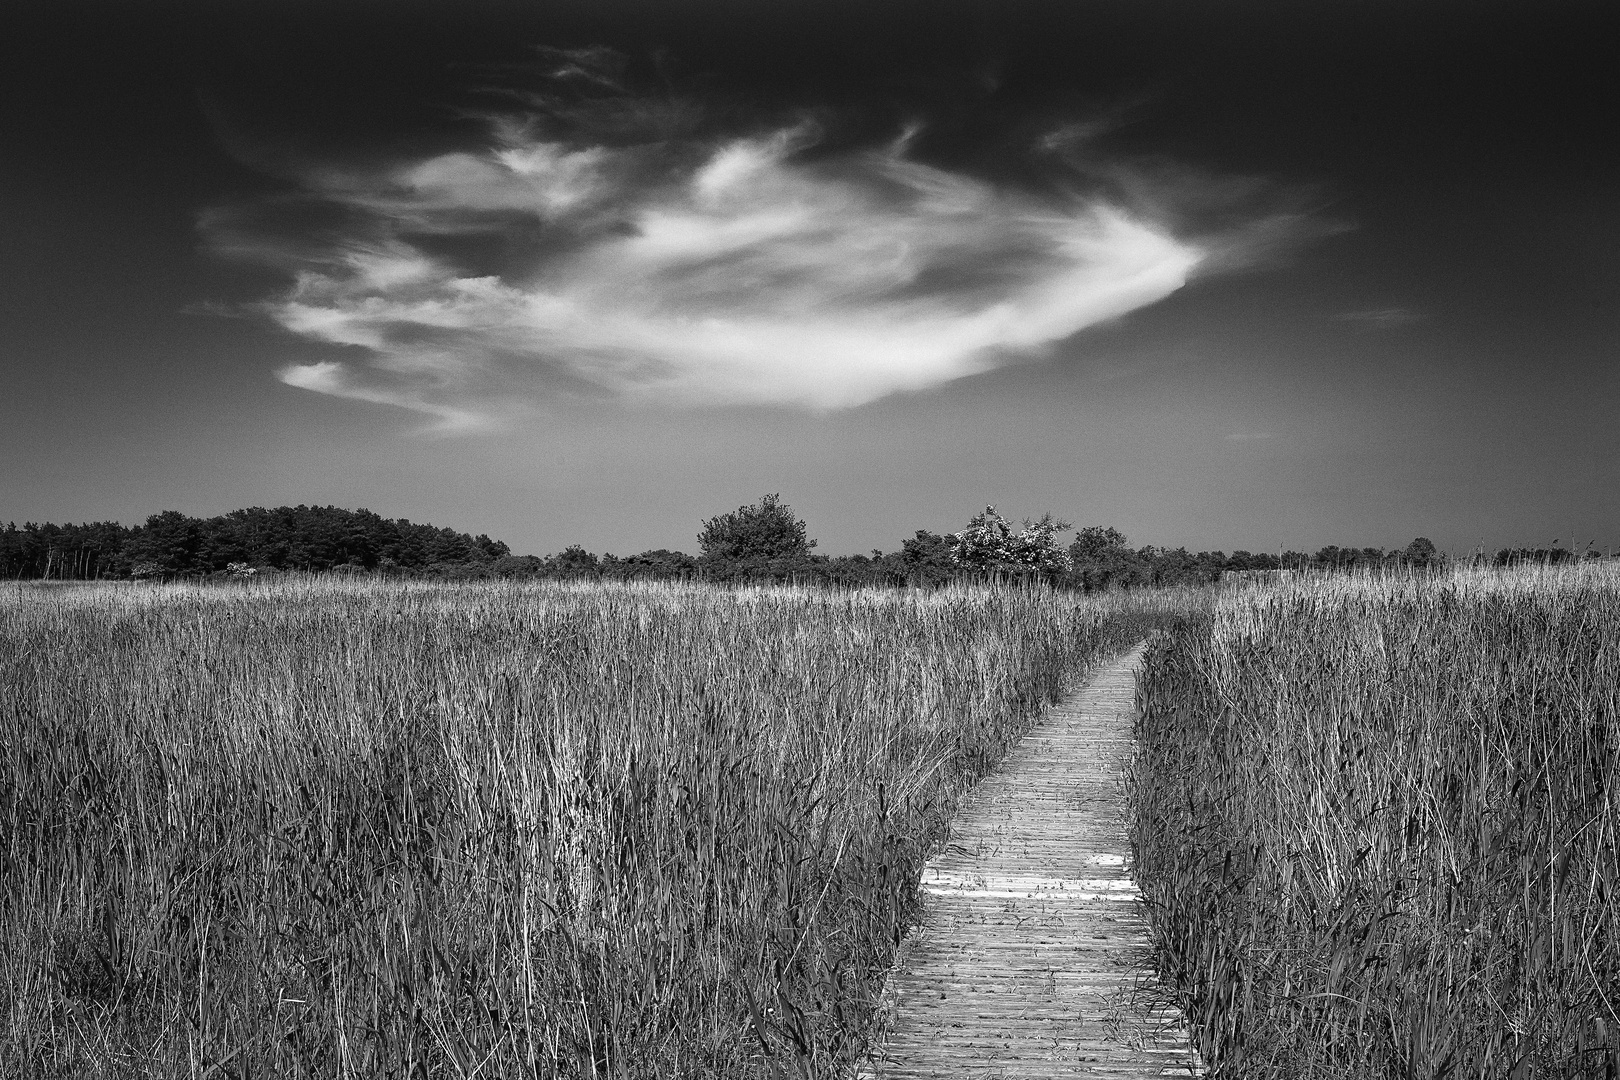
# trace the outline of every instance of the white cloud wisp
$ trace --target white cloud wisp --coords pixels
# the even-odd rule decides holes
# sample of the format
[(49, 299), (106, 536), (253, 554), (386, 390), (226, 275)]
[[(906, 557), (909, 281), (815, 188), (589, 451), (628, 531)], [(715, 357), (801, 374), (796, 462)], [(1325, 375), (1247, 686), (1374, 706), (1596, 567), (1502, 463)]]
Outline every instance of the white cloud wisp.
[[(699, 146), (574, 146), (533, 137), (514, 125), (497, 125), (494, 145), (484, 153), (449, 153), (365, 175), (324, 175), (308, 181), (314, 202), (342, 210), (346, 225), (317, 246), (304, 239), (277, 249), (277, 261), (294, 269), (295, 284), (266, 306), (275, 320), (298, 336), (362, 351), (355, 362), (330, 360), (286, 368), (281, 380), (304, 389), (414, 409), (448, 429), (476, 428), (564, 385), (584, 385), (635, 400), (689, 404), (772, 404), (824, 409), (849, 407), (981, 372), (1164, 298), (1184, 284), (1206, 253), (1154, 223), (1096, 198), (1047, 199), (908, 159), (905, 139), (883, 150), (817, 157), (804, 127)], [(497, 269), (468, 265), (480, 244), (507, 252)]]

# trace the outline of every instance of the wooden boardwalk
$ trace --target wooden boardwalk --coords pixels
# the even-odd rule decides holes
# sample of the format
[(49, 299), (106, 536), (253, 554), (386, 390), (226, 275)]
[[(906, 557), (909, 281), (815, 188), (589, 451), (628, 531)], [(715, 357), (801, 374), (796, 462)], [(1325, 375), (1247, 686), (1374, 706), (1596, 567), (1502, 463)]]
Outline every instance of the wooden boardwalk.
[(905, 942), (880, 1007), (884, 1037), (859, 1075), (870, 1080), (1189, 1076), (1201, 1072), (1176, 1010), (1154, 991), (1147, 932), (1129, 870), (1121, 771), (1130, 749), (1139, 648), (1102, 670), (1088, 686), (1048, 712), (1047, 716), (963, 802), (946, 851), (929, 862), (921, 879), (926, 901), (925, 923)]

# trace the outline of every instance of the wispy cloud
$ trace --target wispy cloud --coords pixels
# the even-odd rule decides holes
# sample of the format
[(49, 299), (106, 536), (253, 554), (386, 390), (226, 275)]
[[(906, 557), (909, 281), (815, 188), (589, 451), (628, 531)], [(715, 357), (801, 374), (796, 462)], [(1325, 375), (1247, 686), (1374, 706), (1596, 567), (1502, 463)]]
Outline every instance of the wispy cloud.
[(1390, 308), (1366, 310), (1343, 313), (1337, 316), (1340, 321), (1347, 321), (1366, 329), (1391, 329), (1401, 327), (1419, 320), (1423, 317), (1418, 313), (1406, 308), (1395, 307)]
[[(268, 226), (266, 206), (215, 210), (203, 226), (218, 249), (286, 268), (293, 284), (263, 306), (280, 325), (306, 339), (351, 348), (354, 358), (288, 366), (279, 376), (293, 387), (418, 410), (449, 430), (475, 427), (565, 387), (669, 403), (760, 403), (828, 409), (856, 406), (895, 392), (925, 389), (994, 367), (1169, 296), (1213, 254), (1209, 245), (1180, 237), (1152, 214), (1097, 195), (1035, 193), (926, 164), (912, 156), (909, 133), (883, 146), (833, 152), (808, 120), (730, 138), (700, 134), (686, 109), (683, 124), (639, 139), (549, 132), (543, 117), (496, 117), (485, 146), (360, 170), (308, 169), (293, 209), (326, 215), (320, 229)], [(560, 74), (606, 86), (598, 65), (575, 64)]]
[(292, 386), (321, 393), (375, 403), (394, 406), (426, 414), (435, 418), (437, 429), (448, 432), (474, 430), (487, 426), (488, 418), (478, 412), (435, 401), (411, 389), (391, 389), (386, 386), (356, 381), (347, 366), (336, 362), (325, 361), (308, 364), (294, 365), (284, 369), (280, 374), (282, 381)]

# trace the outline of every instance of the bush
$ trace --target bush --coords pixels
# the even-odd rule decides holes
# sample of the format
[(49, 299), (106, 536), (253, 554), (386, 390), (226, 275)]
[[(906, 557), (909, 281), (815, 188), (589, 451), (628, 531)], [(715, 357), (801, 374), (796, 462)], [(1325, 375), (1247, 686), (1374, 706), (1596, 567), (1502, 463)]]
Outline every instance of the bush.
[(1070, 564), (1069, 556), (1056, 542), (1056, 535), (1072, 527), (1069, 523), (1057, 520), (1049, 512), (1037, 521), (1025, 520), (1021, 531), (1015, 533), (1010, 522), (989, 506), (983, 513), (974, 517), (967, 528), (949, 537), (951, 556), (956, 564), (971, 571), (1017, 577), (1055, 578), (1067, 572)]

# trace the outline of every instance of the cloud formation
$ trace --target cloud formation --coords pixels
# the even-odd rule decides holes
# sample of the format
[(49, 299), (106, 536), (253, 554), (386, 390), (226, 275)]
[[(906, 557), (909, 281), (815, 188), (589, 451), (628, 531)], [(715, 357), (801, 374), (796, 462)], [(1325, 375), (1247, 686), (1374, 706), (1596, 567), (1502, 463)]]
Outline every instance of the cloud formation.
[(1422, 319), (1422, 315), (1407, 308), (1392, 308), (1368, 310), (1342, 313), (1336, 317), (1340, 320), (1350, 322), (1367, 329), (1392, 329), (1401, 327)]
[(203, 225), (218, 248), (287, 268), (294, 284), (265, 307), (282, 327), (309, 340), (351, 348), (355, 358), (290, 366), (279, 377), (304, 389), (417, 410), (445, 429), (475, 428), (523, 403), (567, 388), (654, 402), (772, 404), (832, 410), (935, 386), (1012, 361), (1091, 326), (1160, 300), (1181, 287), (1210, 252), (1142, 214), (1095, 196), (1038, 194), (922, 163), (910, 154), (910, 133), (883, 147), (840, 152), (826, 151), (809, 122), (742, 137), (591, 140), (540, 135), (529, 122), (494, 120), (488, 145), (357, 172), (310, 171), (298, 204), (327, 214), (324, 228), (271, 235), (244, 211), (216, 211)]

